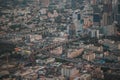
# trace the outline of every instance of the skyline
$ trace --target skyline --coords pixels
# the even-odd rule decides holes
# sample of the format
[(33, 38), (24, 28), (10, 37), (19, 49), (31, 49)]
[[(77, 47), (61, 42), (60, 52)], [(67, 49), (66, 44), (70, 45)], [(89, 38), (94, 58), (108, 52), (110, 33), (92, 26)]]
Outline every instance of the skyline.
[(0, 79), (3, 80), (120, 80), (120, 0), (10, 0), (6, 1), (4, 0), (0, 0), (0, 67)]

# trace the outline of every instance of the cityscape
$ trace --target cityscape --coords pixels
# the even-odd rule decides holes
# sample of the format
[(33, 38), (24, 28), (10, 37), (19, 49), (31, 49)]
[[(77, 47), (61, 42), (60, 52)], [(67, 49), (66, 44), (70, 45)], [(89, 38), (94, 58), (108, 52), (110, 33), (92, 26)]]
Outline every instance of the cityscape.
[(0, 80), (120, 80), (120, 0), (0, 0)]

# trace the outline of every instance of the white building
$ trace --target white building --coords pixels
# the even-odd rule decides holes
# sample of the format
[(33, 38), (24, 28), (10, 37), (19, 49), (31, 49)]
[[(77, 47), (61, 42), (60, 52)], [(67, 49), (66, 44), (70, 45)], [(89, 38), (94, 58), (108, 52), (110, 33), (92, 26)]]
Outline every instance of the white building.
[(75, 67), (71, 66), (68, 66), (67, 65), (63, 66), (63, 68), (61, 70), (61, 72), (62, 76), (69, 77), (71, 76), (79, 73), (79, 69), (78, 71)]
[(91, 75), (89, 74), (84, 74), (80, 76), (80, 80), (92, 80)]
[(100, 34), (99, 30), (93, 29), (91, 29), (90, 32), (91, 34), (90, 35), (92, 38), (95, 37), (99, 38)]
[(32, 42), (37, 40), (41, 40), (42, 39), (42, 35), (29, 35), (30, 41)]

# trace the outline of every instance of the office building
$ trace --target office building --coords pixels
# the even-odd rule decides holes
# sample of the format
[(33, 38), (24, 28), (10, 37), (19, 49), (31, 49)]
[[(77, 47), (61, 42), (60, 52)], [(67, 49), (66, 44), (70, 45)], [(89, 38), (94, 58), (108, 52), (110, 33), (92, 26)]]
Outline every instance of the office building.
[(112, 0), (104, 0), (103, 9), (102, 22), (101, 20), (102, 23), (101, 24), (102, 26), (111, 25), (113, 22), (112, 7)]
[(115, 19), (119, 25), (120, 23), (120, 0), (117, 1), (117, 7), (116, 5), (117, 11), (117, 13)]
[(105, 27), (103, 27), (103, 34), (106, 36), (112, 36), (116, 35), (117, 31), (117, 30), (114, 24), (110, 25), (109, 25)]
[(80, 10), (75, 10), (77, 11), (74, 11), (72, 18), (73, 16), (73, 23), (75, 24), (76, 30), (75, 28), (76, 34), (77, 35), (79, 35), (81, 31), (82, 33), (83, 27), (83, 23), (81, 23), (81, 15)]
[(101, 16), (102, 8), (100, 5), (93, 5), (93, 25), (96, 26), (100, 26), (101, 18), (102, 14)]
[(69, 38), (75, 38), (76, 34), (76, 27), (74, 23), (71, 23), (68, 27)]
[(99, 38), (100, 34), (100, 31), (95, 29), (91, 29), (90, 31), (90, 35), (92, 38), (96, 38), (94, 37)]
[(82, 17), (84, 21), (84, 28), (87, 28), (92, 26), (93, 24), (93, 9), (91, 5), (87, 4), (86, 6), (85, 4), (85, 8), (84, 6)]

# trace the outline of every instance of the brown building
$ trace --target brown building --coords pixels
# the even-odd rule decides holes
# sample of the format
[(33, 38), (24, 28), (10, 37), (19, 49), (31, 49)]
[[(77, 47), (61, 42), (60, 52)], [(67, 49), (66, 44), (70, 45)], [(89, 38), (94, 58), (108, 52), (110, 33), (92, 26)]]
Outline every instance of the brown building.
[(90, 52), (90, 53), (85, 54), (83, 55), (83, 59), (85, 59), (89, 61), (91, 61), (95, 59), (95, 53)]
[(73, 58), (79, 56), (81, 54), (83, 54), (81, 53), (85, 50), (82, 48), (81, 49), (75, 50), (68, 52), (67, 58), (68, 57), (69, 58)]

